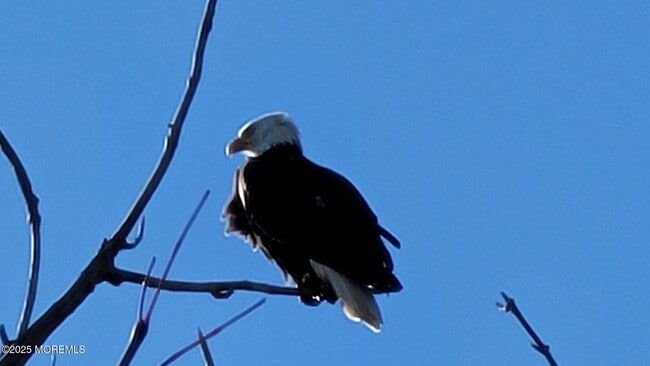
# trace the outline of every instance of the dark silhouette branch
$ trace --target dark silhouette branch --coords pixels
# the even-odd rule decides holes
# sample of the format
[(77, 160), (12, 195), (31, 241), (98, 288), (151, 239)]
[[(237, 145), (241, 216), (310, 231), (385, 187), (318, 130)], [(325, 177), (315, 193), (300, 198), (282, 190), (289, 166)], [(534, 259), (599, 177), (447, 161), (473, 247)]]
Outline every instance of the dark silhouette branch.
[[(222, 324), (216, 327), (209, 332), (203, 337), (203, 341), (206, 341), (211, 338), (215, 336), (228, 327), (241, 319), (265, 303), (264, 297), (254, 304), (240, 313), (230, 319)], [(202, 339), (200, 338), (187, 345), (180, 350), (173, 354), (163, 361), (160, 365), (162, 366), (166, 366), (170, 364), (195, 347), (201, 343)]]
[(148, 332), (149, 326), (149, 322), (144, 319), (138, 319), (132, 328), (127, 346), (118, 363), (119, 366), (126, 366), (130, 365), (137, 351), (142, 343)]
[(122, 223), (112, 237), (119, 243), (124, 243), (127, 236), (132, 230), (136, 222), (158, 187), (170, 164), (176, 150), (179, 141), (182, 128), (188, 111), (198, 86), (202, 72), (205, 50), (209, 34), (212, 28), (214, 14), (217, 0), (208, 0), (205, 7), (201, 25), (198, 36), (193, 57), (190, 73), (183, 96), (171, 123), (170, 122), (168, 134), (164, 144), (163, 152), (147, 183), (124, 219)]
[[(144, 280), (141, 284), (141, 290), (138, 303), (138, 307), (137, 318), (142, 320), (144, 316), (144, 306), (146, 295), (147, 287)], [(146, 279), (150, 278), (156, 261), (156, 257), (152, 257), (149, 266), (147, 270)]]
[(40, 266), (41, 238), (40, 232), (41, 218), (38, 208), (39, 199), (33, 192), (31, 183), (25, 168), (17, 154), (2, 132), (0, 130), (0, 146), (2, 150), (12, 166), (14, 170), (25, 201), (28, 214), (28, 220), (30, 228), (30, 265), (28, 275), (27, 291), (26, 292), (22, 311), (19, 319), (17, 331), (17, 336), (22, 335), (29, 325), (33, 311), (37, 290)]
[(215, 364), (205, 337), (201, 331), (200, 328), (197, 328), (197, 338), (203, 359), (204, 359), (204, 365), (207, 366), (214, 366)]
[[(22, 334), (11, 344), (22, 346), (23, 345), (42, 345), (52, 332), (61, 325), (66, 318), (73, 313), (78, 306), (94, 291), (96, 285), (103, 281), (103, 276), (104, 268), (108, 268), (114, 256), (110, 250), (110, 248), (105, 241), (96, 255), (82, 272), (78, 278), (66, 292), (53, 304)], [(19, 365), (24, 365), (32, 355), (30, 354), (24, 354), (6, 353), (0, 359), (0, 366)]]
[[(163, 272), (162, 281), (166, 280), (179, 250), (184, 240), (190, 229), (205, 203), (209, 195), (209, 191), (206, 191), (202, 197), (199, 203), (195, 209), (186, 225), (182, 231), (180, 236), (175, 244), (172, 252), (170, 256)], [(159, 297), (161, 290), (159, 285), (155, 292), (148, 311), (145, 318), (148, 321), (151, 315)]]
[[(15, 345), (42, 345), (55, 329), (77, 309), (94, 290), (97, 285), (107, 280), (110, 270), (114, 265), (114, 260), (119, 251), (127, 245), (126, 239), (159, 185), (170, 164), (175, 152), (186, 115), (200, 80), (205, 49), (211, 28), (217, 0), (208, 0), (204, 12), (195, 49), (189, 78), (181, 101), (173, 119), (168, 128), (168, 135), (165, 142), (162, 154), (147, 183), (125, 218), (111, 238), (102, 243), (97, 253), (68, 290), (53, 304), (30, 326), (11, 343)], [(5, 354), (0, 357), (0, 366), (17, 365), (24, 365), (30, 358), (32, 354)]]
[[(136, 316), (136, 321), (133, 327), (125, 350), (119, 360), (117, 365), (129, 365), (133, 359), (137, 350), (148, 331), (148, 319), (143, 318), (144, 310), (143, 312), (144, 306), (146, 290), (146, 285), (142, 282), (138, 304), (138, 308)], [(153, 257), (147, 270), (147, 277), (149, 277), (155, 264), (155, 257)]]
[[(223, 281), (201, 282), (173, 280), (165, 280), (155, 277), (148, 277), (144, 274), (140, 273), (113, 267), (108, 276), (107, 282), (115, 286), (119, 286), (123, 283), (129, 283), (138, 284), (145, 283), (147, 287), (156, 288), (160, 287), (163, 290), (174, 292), (207, 293), (218, 299), (224, 299), (229, 297), (236, 291), (245, 291), (263, 293), (273, 295), (300, 296), (298, 290), (294, 287), (280, 286), (246, 280), (234, 281)], [(379, 291), (374, 293), (379, 294), (384, 293)]]
[[(132, 362), (133, 358), (147, 335), (152, 314), (155, 307), (161, 291), (160, 285), (155, 291), (147, 312), (143, 315), (144, 297), (146, 286), (146, 279), (150, 277), (155, 261), (155, 257), (150, 264), (145, 279), (141, 284), (141, 292), (138, 307), (137, 319), (134, 325), (126, 348), (118, 364), (121, 366), (127, 366)], [(167, 277), (179, 250), (198, 215), (206, 202), (210, 191), (206, 191), (201, 198), (190, 218), (186, 224), (174, 246), (171, 254), (164, 269), (162, 278), (163, 282)]]
[(500, 293), (505, 303), (497, 303), (497, 307), (504, 312), (509, 312), (513, 314), (533, 340), (532, 347), (545, 357), (550, 366), (557, 366), (557, 364), (550, 352), (550, 346), (543, 343), (543, 342), (524, 317), (516, 305), (514, 299), (509, 297), (503, 292)]
[(293, 287), (278, 286), (244, 280), (240, 281), (208, 282), (196, 282), (169, 280), (165, 280), (161, 282), (161, 278), (152, 277), (148, 278), (145, 274), (114, 268), (110, 275), (108, 282), (116, 286), (126, 282), (137, 284), (145, 283), (147, 287), (155, 288), (159, 287), (163, 290), (175, 292), (209, 293), (214, 297), (220, 299), (227, 298), (236, 291), (247, 291), (278, 295), (299, 296), (299, 291)]

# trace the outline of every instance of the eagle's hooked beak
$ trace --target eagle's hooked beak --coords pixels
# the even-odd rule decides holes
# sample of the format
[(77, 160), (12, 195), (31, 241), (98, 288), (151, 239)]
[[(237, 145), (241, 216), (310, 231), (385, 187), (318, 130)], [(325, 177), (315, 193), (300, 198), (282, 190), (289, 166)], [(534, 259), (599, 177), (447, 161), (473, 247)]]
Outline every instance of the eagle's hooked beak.
[(232, 139), (226, 146), (225, 152), (227, 156), (230, 156), (238, 152), (243, 151), (249, 149), (249, 145), (248, 141), (239, 137)]

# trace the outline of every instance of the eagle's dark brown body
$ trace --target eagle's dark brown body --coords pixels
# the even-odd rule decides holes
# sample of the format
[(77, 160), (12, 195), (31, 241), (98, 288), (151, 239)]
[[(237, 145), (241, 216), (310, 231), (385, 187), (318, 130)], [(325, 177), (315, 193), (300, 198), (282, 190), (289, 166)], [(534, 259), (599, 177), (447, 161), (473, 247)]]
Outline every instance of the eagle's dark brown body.
[(399, 291), (402, 287), (393, 272), (392, 260), (382, 240), (382, 236), (394, 245), (399, 246), (398, 240), (380, 226), (376, 217), (364, 199), (351, 182), (335, 172), (315, 164), (303, 156), (300, 147), (293, 144), (276, 145), (257, 157), (251, 157), (236, 171), (232, 194), (223, 211), (227, 232), (235, 232), (243, 236), (255, 247), (259, 247), (271, 259), (297, 284), (303, 302), (313, 306), (323, 300), (334, 302), (338, 298), (329, 284), (319, 278), (310, 264), (310, 260), (326, 265), (375, 293)]

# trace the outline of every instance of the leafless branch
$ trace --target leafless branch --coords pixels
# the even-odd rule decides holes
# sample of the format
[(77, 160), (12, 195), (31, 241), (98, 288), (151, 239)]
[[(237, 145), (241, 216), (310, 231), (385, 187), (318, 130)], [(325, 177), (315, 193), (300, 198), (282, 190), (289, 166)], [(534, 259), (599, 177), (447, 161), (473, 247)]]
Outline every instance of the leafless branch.
[[(264, 297), (245, 310), (230, 319), (222, 324), (213, 329), (205, 335), (204, 339), (207, 340), (223, 331), (224, 329), (238, 321), (259, 307), (265, 302)], [(187, 345), (180, 350), (173, 354), (163, 361), (160, 365), (162, 366), (166, 366), (170, 364), (176, 360), (184, 354), (195, 347), (200, 344), (201, 340), (199, 339)]]
[[(173, 119), (168, 128), (168, 135), (165, 142), (162, 154), (148, 181), (123, 221), (110, 239), (104, 241), (96, 254), (68, 290), (38, 318), (35, 322), (19, 335), (12, 344), (19, 345), (41, 345), (60, 324), (77, 309), (94, 290), (97, 285), (105, 281), (110, 270), (114, 264), (114, 259), (118, 253), (127, 243), (126, 239), (159, 185), (171, 162), (178, 144), (183, 124), (200, 79), (205, 49), (210, 31), (217, 1), (213, 0), (207, 0), (195, 49), (189, 78), (181, 101)], [(6, 354), (0, 357), (0, 366), (15, 365), (24, 365), (32, 354)]]
[[(145, 278), (141, 284), (141, 293), (138, 306), (137, 319), (134, 325), (126, 348), (119, 362), (119, 366), (125, 366), (130, 364), (132, 360), (147, 334), (152, 314), (155, 307), (161, 291), (160, 285), (156, 288), (147, 312), (143, 315), (144, 296), (146, 285), (146, 279), (150, 277), (155, 259), (152, 259)], [(181, 233), (173, 248), (172, 252), (167, 262), (163, 273), (162, 280), (164, 281), (167, 277), (179, 250), (193, 224), (204, 205), (209, 195), (209, 191), (206, 191), (203, 195)]]
[(214, 366), (214, 361), (205, 337), (201, 331), (200, 328), (197, 328), (197, 339), (199, 343), (199, 347), (201, 351), (202, 357), (203, 357), (205, 366)]
[[(198, 215), (205, 203), (209, 195), (209, 191), (206, 191), (202, 197), (199, 203), (195, 209), (177, 241), (174, 246), (172, 253), (167, 263), (163, 273), (162, 280), (165, 281), (171, 269), (171, 267), (184, 240), (186, 236)], [(161, 291), (160, 285), (155, 292), (151, 303), (149, 309), (145, 318), (148, 320), (156, 304)]]
[(235, 291), (245, 291), (258, 292), (277, 295), (299, 296), (297, 288), (272, 285), (257, 282), (247, 281), (201, 282), (196, 282), (169, 280), (165, 280), (161, 282), (161, 278), (152, 277), (148, 278), (143, 274), (116, 268), (111, 272), (109, 282), (117, 286), (125, 282), (139, 284), (144, 282), (148, 287), (157, 288), (159, 285), (162, 290), (177, 292), (185, 292), (208, 293), (214, 297), (219, 299), (229, 297)]
[(169, 125), (168, 135), (164, 144), (163, 152), (146, 185), (127, 214), (122, 223), (112, 237), (118, 242), (123, 243), (128, 234), (129, 234), (159, 185), (170, 164), (176, 150), (184, 121), (198, 86), (202, 71), (204, 54), (209, 34), (212, 28), (213, 18), (217, 0), (208, 0), (205, 7), (203, 17), (196, 44), (190, 73), (183, 96), (171, 123)]
[[(149, 324), (147, 319), (143, 317), (143, 312), (146, 290), (146, 286), (143, 281), (141, 285), (141, 290), (138, 302), (138, 308), (136, 316), (136, 321), (133, 326), (132, 329), (127, 346), (118, 363), (118, 365), (123, 366), (129, 365), (147, 333)], [(151, 261), (147, 270), (147, 278), (151, 275), (155, 262), (155, 256)]]
[(22, 311), (19, 319), (17, 331), (17, 336), (22, 335), (29, 325), (33, 311), (37, 290), (40, 265), (40, 249), (41, 238), (40, 231), (41, 217), (38, 210), (39, 198), (33, 193), (31, 182), (23, 165), (17, 154), (2, 132), (0, 130), (0, 146), (2, 150), (12, 166), (14, 170), (26, 204), (30, 229), (30, 235), (31, 239), (30, 248), (30, 265), (28, 275), (27, 291), (26, 292)]
[[(142, 319), (144, 315), (144, 306), (146, 295), (146, 291), (147, 287), (145, 281), (146, 283), (146, 280), (141, 282), (141, 290), (138, 305), (137, 319)], [(155, 266), (156, 259), (157, 258), (153, 257), (149, 265), (145, 279), (147, 279), (151, 278), (151, 274), (154, 266)]]
[(545, 357), (550, 366), (557, 366), (557, 364), (550, 352), (550, 346), (544, 343), (539, 337), (524, 317), (516, 305), (514, 299), (507, 296), (504, 291), (500, 293), (504, 301), (503, 303), (497, 303), (497, 307), (504, 312), (509, 312), (513, 314), (533, 340), (532, 347)]

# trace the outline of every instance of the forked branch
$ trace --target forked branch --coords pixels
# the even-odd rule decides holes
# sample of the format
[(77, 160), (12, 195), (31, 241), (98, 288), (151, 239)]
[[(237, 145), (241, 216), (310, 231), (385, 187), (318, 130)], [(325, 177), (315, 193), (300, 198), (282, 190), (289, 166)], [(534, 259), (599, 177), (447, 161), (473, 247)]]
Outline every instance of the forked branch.
[[(194, 52), (190, 74), (183, 96), (173, 119), (168, 128), (168, 133), (161, 156), (148, 181), (124, 219), (112, 236), (101, 244), (98, 252), (67, 291), (53, 304), (30, 326), (11, 343), (15, 345), (41, 345), (64, 320), (73, 313), (94, 290), (97, 285), (107, 280), (107, 276), (113, 266), (115, 257), (121, 249), (128, 247), (126, 239), (159, 185), (171, 162), (178, 144), (182, 127), (200, 79), (207, 40), (212, 26), (212, 21), (217, 0), (207, 0)], [(0, 359), (0, 366), (15, 365), (24, 365), (30, 358), (32, 354), (3, 354)]]

